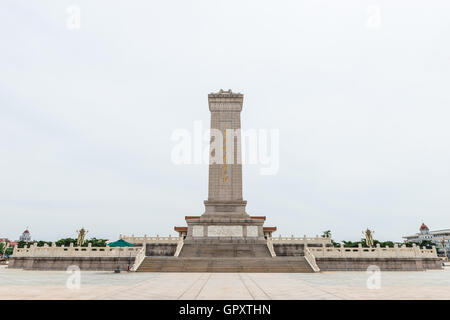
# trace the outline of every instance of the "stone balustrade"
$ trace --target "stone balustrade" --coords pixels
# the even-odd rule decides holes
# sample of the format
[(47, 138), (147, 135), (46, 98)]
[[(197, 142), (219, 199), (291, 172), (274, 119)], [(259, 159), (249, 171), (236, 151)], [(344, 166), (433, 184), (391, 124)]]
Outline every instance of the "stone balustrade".
[(293, 235), (290, 237), (283, 237), (280, 235), (277, 237), (272, 237), (268, 239), (274, 244), (281, 244), (285, 243), (296, 244), (331, 244), (331, 238), (329, 237), (318, 237), (320, 236), (312, 237), (306, 237), (306, 235), (302, 237), (294, 237)]
[[(277, 237), (271, 237), (270, 240), (275, 244), (283, 243), (314, 244), (331, 244), (331, 238), (327, 237), (318, 237), (320, 236), (312, 237), (293, 237), (295, 236), (287, 237), (282, 237), (281, 235)], [(128, 236), (124, 235), (120, 235), (120, 239), (121, 239), (133, 244), (153, 243), (178, 243), (180, 237), (174, 237), (170, 235), (165, 237), (159, 236), (159, 235), (152, 237), (146, 235), (142, 236), (133, 236), (135, 235)]]
[(320, 269), (317, 264), (315, 257), (307, 246), (305, 246), (304, 251), (304, 256), (306, 260), (313, 270), (315, 272), (319, 272), (320, 270)]
[(135, 257), (141, 248), (139, 247), (92, 247), (90, 242), (87, 247), (76, 247), (72, 244), (68, 247), (63, 246), (57, 247), (54, 242), (51, 246), (45, 245), (42, 247), (37, 247), (37, 244), (30, 245), (27, 247), (21, 248), (15, 247), (13, 253), (13, 257)]
[(421, 248), (413, 244), (413, 247), (399, 246), (396, 243), (393, 248), (391, 247), (381, 247), (379, 244), (375, 247), (366, 248), (361, 246), (361, 244), (356, 248), (351, 248), (342, 246), (340, 247), (325, 247), (324, 245), (321, 247), (310, 247), (308, 248), (313, 256), (317, 258), (437, 258), (437, 254), (435, 246), (431, 249)]
[(267, 245), (270, 253), (272, 257), (275, 257), (276, 255), (276, 253), (273, 246), (272, 238), (268, 237), (267, 240)]
[(152, 237), (146, 235), (139, 237), (133, 235), (129, 236), (124, 235), (120, 235), (120, 239), (121, 239), (133, 244), (154, 243), (178, 243), (179, 239), (179, 237), (174, 237), (170, 235), (166, 237), (160, 236), (159, 235)]
[(146, 247), (144, 246), (139, 248), (141, 249), (137, 252), (135, 260), (133, 266), (131, 267), (131, 271), (137, 271), (137, 270), (141, 264), (144, 260), (146, 255)]
[(174, 255), (176, 257), (178, 257), (181, 252), (182, 248), (183, 248), (184, 242), (183, 237), (180, 237), (178, 241), (177, 247)]

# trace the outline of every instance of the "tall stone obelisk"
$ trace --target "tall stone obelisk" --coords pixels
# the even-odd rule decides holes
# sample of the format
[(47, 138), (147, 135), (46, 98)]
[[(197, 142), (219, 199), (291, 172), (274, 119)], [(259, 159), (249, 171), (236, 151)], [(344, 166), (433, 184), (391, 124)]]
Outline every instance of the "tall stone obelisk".
[[(243, 100), (243, 95), (239, 93), (232, 93), (231, 90), (227, 91), (220, 90), (219, 93), (212, 93), (208, 95), (209, 109), (211, 113), (211, 150), (209, 170), (208, 200), (204, 202), (206, 211), (205, 209), (204, 217), (230, 217), (249, 218), (245, 211), (246, 201), (243, 200), (242, 193), (242, 175), (241, 152), (241, 124), (240, 115), (242, 110)], [(222, 139), (221, 143), (217, 143), (216, 139)]]
[[(243, 95), (239, 93), (234, 93), (230, 90), (226, 91), (221, 90), (217, 93), (212, 93), (208, 95), (209, 108), (211, 113), (211, 149), (209, 171), (208, 200), (204, 201), (205, 211), (201, 216), (186, 216), (186, 222), (188, 226), (187, 233), (180, 256), (189, 257), (271, 257), (264, 235), (263, 226), (265, 217), (251, 217), (245, 212), (246, 203), (243, 199), (242, 190), (241, 135), (240, 131), (241, 125), (240, 116), (243, 103)], [(222, 143), (217, 143), (217, 139), (223, 139)]]

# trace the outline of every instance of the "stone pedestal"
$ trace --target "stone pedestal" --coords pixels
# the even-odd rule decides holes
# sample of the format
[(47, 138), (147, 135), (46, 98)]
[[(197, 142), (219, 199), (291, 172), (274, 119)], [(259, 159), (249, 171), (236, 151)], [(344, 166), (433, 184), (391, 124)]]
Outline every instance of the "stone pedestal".
[(222, 216), (219, 217), (215, 216), (202, 215), (201, 217), (186, 220), (188, 225), (188, 231), (181, 254), (182, 257), (271, 257), (270, 252), (267, 246), (267, 241), (264, 237), (263, 230), (263, 226), (264, 220), (257, 220), (249, 218), (233, 218)]

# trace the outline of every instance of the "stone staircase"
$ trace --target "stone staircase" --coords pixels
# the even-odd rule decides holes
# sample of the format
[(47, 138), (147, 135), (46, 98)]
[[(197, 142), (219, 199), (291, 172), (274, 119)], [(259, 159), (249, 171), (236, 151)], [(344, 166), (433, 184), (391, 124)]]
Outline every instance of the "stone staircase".
[(261, 273), (309, 273), (314, 271), (304, 257), (285, 257), (251, 258), (246, 257), (232, 258), (226, 258), (222, 257), (218, 258), (186, 257), (175, 257), (147, 256), (140, 265), (136, 272), (219, 272), (223, 273), (230, 272)]

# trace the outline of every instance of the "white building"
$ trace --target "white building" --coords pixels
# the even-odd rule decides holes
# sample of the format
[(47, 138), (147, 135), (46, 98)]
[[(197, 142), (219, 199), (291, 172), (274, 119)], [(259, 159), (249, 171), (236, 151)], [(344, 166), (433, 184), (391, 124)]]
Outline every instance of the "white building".
[(442, 252), (443, 248), (442, 242), (444, 241), (446, 252), (448, 257), (450, 257), (450, 229), (446, 229), (433, 231), (430, 231), (428, 227), (423, 223), (420, 228), (420, 232), (413, 235), (408, 236), (404, 236), (405, 242), (412, 242), (419, 243), (423, 241), (423, 240), (427, 240), (431, 241), (435, 244), (437, 249)]
[(22, 234), (19, 239), (19, 241), (23, 241), (30, 242), (31, 240), (31, 235), (27, 228)]

